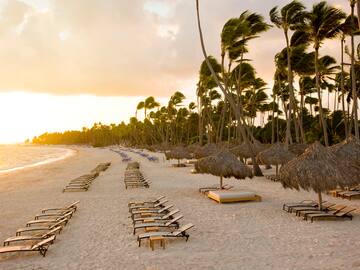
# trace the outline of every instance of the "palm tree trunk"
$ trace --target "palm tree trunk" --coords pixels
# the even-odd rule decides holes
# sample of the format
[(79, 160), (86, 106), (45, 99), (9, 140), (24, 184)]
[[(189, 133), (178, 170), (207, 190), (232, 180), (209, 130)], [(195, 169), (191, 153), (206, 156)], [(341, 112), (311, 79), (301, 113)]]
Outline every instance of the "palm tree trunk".
[(273, 100), (272, 115), (272, 131), (271, 144), (274, 144), (275, 142), (275, 117), (274, 119), (275, 113), (275, 102), (276, 96), (275, 98), (275, 94), (273, 91)]
[(233, 110), (237, 121), (238, 121), (238, 130), (240, 131), (245, 143), (252, 153), (253, 172), (255, 176), (261, 176), (263, 175), (259, 166), (256, 162), (255, 155), (253, 148), (248, 139), (244, 128), (241, 122), (241, 116), (238, 110), (235, 102), (231, 94), (229, 94), (227, 90), (227, 86), (225, 84), (225, 87), (221, 84), (208, 58), (207, 52), (206, 51), (202, 32), (200, 19), (199, 0), (196, 0), (196, 4), (197, 20), (199, 34), (200, 38), (201, 48), (207, 65), (211, 73), (213, 78), (223, 93), (226, 99), (229, 103)]
[[(358, 105), (357, 96), (355, 68), (355, 51), (354, 36), (354, 32), (352, 29), (351, 34), (351, 74), (352, 90), (353, 106), (352, 110), (353, 110), (354, 123), (355, 133), (355, 137), (359, 139), (359, 135), (358, 114)], [(351, 10), (352, 24), (353, 22), (354, 12), (354, 8), (355, 2), (351, 2)]]
[(323, 111), (322, 103), (322, 99), (320, 89), (320, 81), (319, 70), (318, 55), (318, 51), (319, 49), (316, 45), (315, 50), (315, 66), (316, 82), (316, 86), (318, 95), (319, 109), (320, 117), (323, 130), (324, 140), (325, 146), (329, 146), (329, 143), (327, 130), (327, 126), (325, 118)]
[[(360, 0), (355, 1), (357, 2), (357, 17), (360, 18)], [(358, 20), (358, 26), (360, 30), (360, 20)]]
[[(293, 86), (293, 75), (291, 65), (291, 51), (288, 34), (287, 30), (284, 30), (285, 37), (286, 41), (287, 56), (288, 80), (289, 91), (290, 97), (289, 108), (289, 112), (287, 121), (286, 140), (286, 144), (289, 144), (291, 135), (291, 121), (292, 111), (294, 110), (295, 106), (294, 107), (295, 101)], [(296, 118), (295, 112), (294, 115), (294, 119), (295, 131), (297, 130), (295, 116)], [(299, 142), (299, 139), (297, 131), (296, 134), (296, 141)]]

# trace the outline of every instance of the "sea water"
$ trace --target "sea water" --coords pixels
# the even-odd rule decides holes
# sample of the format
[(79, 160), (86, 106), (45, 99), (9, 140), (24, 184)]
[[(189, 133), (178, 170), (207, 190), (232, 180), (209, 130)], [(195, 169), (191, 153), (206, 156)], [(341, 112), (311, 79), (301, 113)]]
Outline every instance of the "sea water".
[(59, 147), (41, 146), (19, 145), (0, 145), (0, 173), (9, 172), (29, 167), (37, 166), (48, 163), (63, 159), (74, 154), (76, 152), (73, 150)]

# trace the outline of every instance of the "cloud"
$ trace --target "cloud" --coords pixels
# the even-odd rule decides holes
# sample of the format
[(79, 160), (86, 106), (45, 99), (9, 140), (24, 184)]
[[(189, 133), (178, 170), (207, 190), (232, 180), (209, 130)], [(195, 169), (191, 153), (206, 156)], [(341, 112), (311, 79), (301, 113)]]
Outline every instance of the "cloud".
[[(11, 0), (2, 6), (0, 21), (0, 91), (17, 90), (24, 90), (57, 94), (75, 94), (84, 93), (108, 96), (151, 95), (169, 96), (174, 90), (180, 90), (190, 94), (194, 92), (195, 85), (191, 86), (188, 82), (196, 82), (198, 69), (202, 59), (197, 32), (194, 1), (184, 0), (75, 0), (52, 0), (45, 1), (25, 0), (21, 1)], [(267, 18), (268, 11), (275, 5), (281, 6), (289, 1), (265, 1), (245, 0), (207, 1), (203, 0), (201, 10), (205, 37), (209, 53), (219, 57), (220, 45), (220, 31), (227, 19), (237, 16), (243, 11), (247, 9), (261, 13)], [(280, 30), (274, 28), (252, 42), (249, 55), (260, 76), (271, 82), (274, 65), (273, 60), (274, 56), (285, 44)], [(336, 44), (328, 43), (322, 52), (337, 52)], [(345, 7), (349, 4), (345, 0), (331, 2)], [(308, 0), (306, 5), (311, 6), (313, 1)]]

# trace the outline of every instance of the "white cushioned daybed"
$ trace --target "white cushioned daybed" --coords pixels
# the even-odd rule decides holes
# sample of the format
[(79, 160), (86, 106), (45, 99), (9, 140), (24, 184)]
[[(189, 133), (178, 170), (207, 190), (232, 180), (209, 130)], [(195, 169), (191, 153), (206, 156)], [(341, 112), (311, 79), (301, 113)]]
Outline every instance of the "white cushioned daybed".
[(208, 194), (208, 198), (212, 199), (220, 203), (229, 203), (233, 202), (250, 201), (261, 201), (261, 197), (257, 195), (253, 192), (245, 191), (229, 191), (219, 190), (217, 191), (209, 191)]

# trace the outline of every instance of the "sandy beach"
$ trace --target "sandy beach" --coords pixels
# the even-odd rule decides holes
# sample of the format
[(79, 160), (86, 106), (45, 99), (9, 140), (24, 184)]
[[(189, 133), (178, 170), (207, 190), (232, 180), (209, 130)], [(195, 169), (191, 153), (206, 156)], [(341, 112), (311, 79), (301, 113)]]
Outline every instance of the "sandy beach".
[[(32, 219), (42, 208), (61, 206), (80, 199), (79, 209), (44, 257), (36, 253), (5, 256), (0, 257), (0, 270), (28, 269), (65, 270), (97, 269), (263, 269), (360, 269), (360, 261), (358, 253), (360, 246), (360, 237), (358, 230), (360, 223), (359, 213), (350, 221), (317, 221), (312, 224), (282, 210), (282, 203), (287, 202), (294, 202), (306, 199), (316, 199), (316, 194), (311, 192), (286, 190), (280, 184), (262, 178), (240, 181), (228, 178), (224, 182), (235, 186), (236, 190), (254, 191), (263, 198), (263, 202), (255, 202), (231, 204), (219, 204), (198, 193), (198, 187), (218, 184), (218, 178), (210, 175), (198, 175), (190, 174), (190, 168), (174, 168), (159, 155), (160, 163), (151, 162), (133, 153), (128, 153), (132, 158), (140, 162), (142, 173), (153, 183), (149, 189), (124, 189), (123, 176), (126, 165), (117, 154), (107, 149), (98, 149), (83, 147), (75, 147), (77, 154), (67, 159), (37, 167), (0, 175), (0, 241), (15, 234), (16, 229), (24, 226), (27, 221)], [(158, 248), (152, 251), (146, 244), (139, 248), (132, 233), (127, 204), (129, 200), (153, 197), (164, 195), (185, 215), (180, 224), (192, 223), (196, 225), (190, 232), (189, 242), (179, 239), (169, 240), (165, 250)], [(113, 162), (109, 169), (100, 175), (93, 183), (88, 192), (61, 193), (62, 189), (71, 179), (90, 172), (99, 162)], [(324, 200), (360, 207), (360, 201), (349, 201), (335, 198), (324, 195)]]

